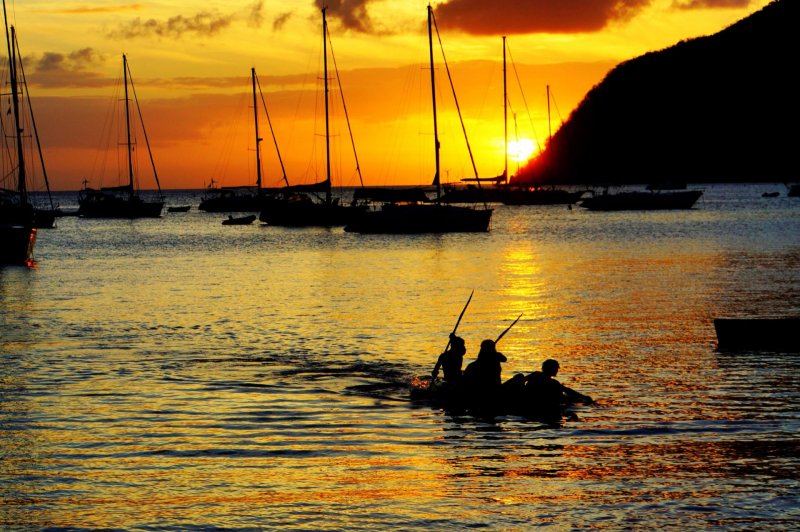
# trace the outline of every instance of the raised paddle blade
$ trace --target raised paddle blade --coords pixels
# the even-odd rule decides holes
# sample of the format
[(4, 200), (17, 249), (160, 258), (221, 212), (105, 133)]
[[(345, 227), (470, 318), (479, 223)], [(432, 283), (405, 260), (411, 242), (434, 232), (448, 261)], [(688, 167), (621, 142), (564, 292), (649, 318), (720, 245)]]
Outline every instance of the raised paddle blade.
[(499, 335), (495, 341), (496, 345), (504, 335), (519, 321), (523, 314), (520, 314), (518, 318), (513, 322)]
[(453, 334), (455, 333), (466, 310), (469, 305), (474, 294), (474, 289), (473, 289), (466, 303), (459, 316), (454, 328), (452, 332)]
[[(473, 289), (466, 303), (459, 316), (457, 321), (451, 334), (455, 334), (466, 310), (469, 305), (474, 294), (474, 289)], [(446, 352), (452, 342), (451, 341), (449, 338), (445, 350)]]

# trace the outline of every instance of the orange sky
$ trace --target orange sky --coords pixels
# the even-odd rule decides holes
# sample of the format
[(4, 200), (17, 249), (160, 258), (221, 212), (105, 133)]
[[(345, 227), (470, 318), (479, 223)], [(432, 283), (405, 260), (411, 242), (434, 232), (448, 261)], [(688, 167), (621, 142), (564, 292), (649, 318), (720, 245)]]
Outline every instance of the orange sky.
[[(116, 135), (108, 135), (120, 99), (121, 55), (127, 53), (162, 188), (203, 188), (212, 178), (220, 185), (255, 184), (250, 67), (256, 68), (290, 183), (318, 181), (324, 174), (324, 116), (322, 112), (322, 36), (319, 0), (242, 0), (198, 2), (163, 0), (159, 2), (32, 0), (6, 3), (10, 24), (15, 25), (52, 190), (77, 190), (87, 178), (92, 186), (118, 185)], [(496, 176), (503, 169), (502, 35), (508, 35), (509, 138), (545, 142), (548, 132), (546, 86), (550, 86), (553, 131), (587, 93), (616, 63), (688, 38), (714, 33), (764, 6), (768, 0), (454, 0), (432, 3), (480, 177)], [(387, 0), (332, 0), (327, 3), (331, 39), (365, 185), (427, 184), (434, 174), (425, 1)], [(442, 179), (450, 182), (473, 174), (439, 50), (435, 50), (442, 147)], [(331, 120), (334, 185), (354, 186), (359, 183), (331, 59)], [(279, 185), (282, 176), (272, 138), (262, 112), (260, 119), (265, 186)], [(140, 182), (143, 189), (155, 187), (143, 158)], [(137, 152), (144, 156), (144, 141), (139, 132)], [(518, 163), (509, 161), (512, 174)]]

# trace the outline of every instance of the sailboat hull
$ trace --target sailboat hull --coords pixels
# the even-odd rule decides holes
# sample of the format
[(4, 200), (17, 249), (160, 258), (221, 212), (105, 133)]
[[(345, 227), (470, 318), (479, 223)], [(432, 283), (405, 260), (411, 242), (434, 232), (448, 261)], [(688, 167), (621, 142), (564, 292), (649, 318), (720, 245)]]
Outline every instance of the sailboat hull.
[(49, 209), (34, 209), (34, 227), (39, 228), (43, 228), (50, 229), (55, 228), (56, 211)]
[(471, 232), (488, 232), (492, 213), (492, 209), (478, 209), (448, 205), (434, 204), (386, 204), (379, 210), (364, 212), (351, 223), (345, 226), (345, 231), (350, 232), (369, 234), (410, 234), (433, 233)]
[(224, 191), (206, 195), (200, 202), (198, 209), (207, 212), (259, 212), (264, 208), (265, 202), (264, 198), (255, 193), (233, 192)]
[(295, 197), (287, 199), (272, 199), (260, 213), (259, 220), (269, 225), (293, 227), (327, 227), (344, 226), (348, 224), (365, 211), (367, 207), (341, 205), (337, 203), (328, 204), (315, 202), (305, 196), (300, 199)]
[(0, 264), (5, 265), (26, 265), (30, 263), (32, 257), (37, 235), (37, 229), (27, 225), (5, 224), (0, 224)]
[(800, 337), (798, 333), (800, 329), (800, 317), (789, 317), (785, 318), (714, 318), (714, 325), (718, 341), (718, 350), (759, 350), (782, 351), (796, 353), (800, 353)]
[(147, 202), (137, 196), (129, 197), (123, 197), (108, 193), (90, 191), (80, 197), (78, 214), (83, 217), (90, 218), (120, 218), (124, 219), (143, 218), (157, 218), (161, 216), (164, 205), (164, 201)]
[(480, 187), (470, 186), (465, 187), (445, 187), (444, 193), (440, 199), (440, 203), (446, 203), (450, 204), (457, 203), (494, 203), (502, 201), (503, 189), (497, 186)]
[(690, 190), (682, 191), (658, 193), (652, 192), (626, 192), (615, 194), (605, 194), (584, 199), (580, 202), (580, 206), (590, 210), (603, 211), (634, 210), (656, 210), (679, 209), (691, 209), (702, 194), (700, 190)]
[(558, 189), (521, 189), (509, 188), (502, 192), (500, 197), (501, 202), (506, 205), (546, 205), (573, 204), (577, 202), (585, 192), (583, 191), (570, 191)]

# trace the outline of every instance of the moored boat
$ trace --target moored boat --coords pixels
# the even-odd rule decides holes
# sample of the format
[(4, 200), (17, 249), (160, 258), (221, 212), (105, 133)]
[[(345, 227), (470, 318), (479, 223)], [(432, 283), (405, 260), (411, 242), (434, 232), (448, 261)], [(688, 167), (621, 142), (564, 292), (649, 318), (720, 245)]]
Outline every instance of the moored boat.
[(787, 317), (783, 318), (714, 318), (714, 326), (718, 342), (718, 350), (752, 350), (783, 351), (795, 353), (800, 353), (800, 317)]
[(427, 233), (488, 232), (493, 210), (486, 206), (481, 207), (442, 204), (442, 188), (440, 178), (440, 143), (438, 129), (434, 62), (433, 57), (433, 26), (434, 22), (432, 6), (428, 5), (428, 17), (429, 56), (431, 68), (431, 87), (434, 136), (435, 172), (433, 182), (437, 197), (432, 201), (385, 201), (381, 204), (374, 204), (368, 209), (355, 213), (352, 221), (345, 226), (344, 231), (366, 234), (404, 234)]
[(582, 190), (574, 191), (556, 188), (534, 188), (514, 187), (510, 186), (500, 193), (500, 198), (503, 204), (508, 205), (566, 205), (573, 204), (579, 201), (586, 191)]
[(209, 186), (205, 191), (201, 199), (198, 209), (207, 212), (258, 212), (263, 206), (262, 194), (260, 186), (253, 187), (249, 186), (221, 187)]
[[(357, 215), (366, 209), (364, 205), (342, 203), (340, 198), (334, 198), (332, 193), (330, 139), (329, 85), (328, 66), (328, 27), (326, 17), (327, 6), (321, 9), (322, 19), (324, 104), (325, 120), (325, 157), (326, 167), (324, 180), (310, 185), (289, 185), (284, 174), (287, 186), (273, 191), (276, 195), (268, 200), (259, 215), (259, 219), (269, 225), (293, 227), (324, 227), (345, 226)], [(361, 174), (356, 155), (356, 170)], [(353, 148), (355, 156), (355, 145), (353, 141)]]
[[(160, 217), (164, 206), (164, 202), (157, 173), (148, 138), (144, 126), (142, 129), (154, 177), (158, 190), (158, 198), (154, 201), (149, 201), (142, 198), (134, 186), (136, 180), (134, 174), (134, 156), (135, 144), (132, 137), (130, 99), (128, 86), (134, 86), (127, 60), (127, 56), (123, 54), (122, 58), (123, 68), (124, 102), (126, 141), (126, 155), (128, 183), (120, 186), (106, 187), (95, 189), (85, 186), (79, 193), (79, 215), (88, 218), (155, 218)], [(142, 111), (138, 109), (138, 99), (134, 88), (134, 100), (140, 119)]]
[[(22, 69), (14, 26), (9, 27), (3, 2), (4, 21), (7, 36), (11, 105), (4, 115), (13, 123), (3, 125), (3, 131), (13, 131), (14, 148), (7, 149), (15, 167), (7, 176), (0, 176), (0, 232), (0, 264), (27, 265), (31, 263), (37, 235), (37, 220), (28, 190), (25, 150), (23, 143), (23, 117), (21, 111), (20, 97), (21, 93), (20, 84), (25, 79), (20, 77)], [(4, 184), (7, 177), (10, 181), (9, 185)]]
[(633, 191), (595, 195), (584, 199), (579, 202), (580, 207), (596, 211), (645, 210), (691, 209), (704, 192), (697, 190), (687, 190), (685, 191), (649, 192), (643, 191)]
[(20, 224), (15, 222), (7, 223), (0, 221), (0, 265), (27, 265), (31, 261), (37, 235), (37, 229), (32, 226), (32, 222)]

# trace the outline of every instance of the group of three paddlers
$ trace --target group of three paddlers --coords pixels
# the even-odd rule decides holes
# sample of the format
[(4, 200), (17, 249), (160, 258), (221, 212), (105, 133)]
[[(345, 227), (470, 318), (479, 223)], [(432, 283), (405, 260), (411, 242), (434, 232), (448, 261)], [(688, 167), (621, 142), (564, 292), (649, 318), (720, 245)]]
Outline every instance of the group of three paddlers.
[(443, 373), (444, 386), (449, 390), (451, 400), (467, 408), (490, 412), (503, 411), (523, 414), (548, 420), (559, 420), (565, 406), (578, 403), (587, 404), (593, 402), (590, 397), (579, 393), (563, 385), (555, 378), (559, 370), (559, 363), (552, 359), (544, 360), (541, 371), (535, 371), (527, 375), (519, 373), (503, 383), (501, 363), (508, 359), (496, 349), (496, 341), (489, 339), (483, 341), (476, 359), (468, 364), (462, 373), (463, 358), (466, 353), (465, 340), (451, 332), (449, 345), (439, 357), (432, 372), (432, 382), (436, 382), (440, 369)]

